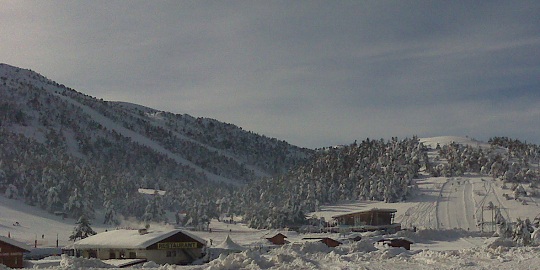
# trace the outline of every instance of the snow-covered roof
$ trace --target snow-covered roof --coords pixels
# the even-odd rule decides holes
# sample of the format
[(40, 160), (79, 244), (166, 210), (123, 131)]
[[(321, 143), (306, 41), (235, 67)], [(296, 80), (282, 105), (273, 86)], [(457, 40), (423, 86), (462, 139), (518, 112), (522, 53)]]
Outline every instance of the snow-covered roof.
[(4, 237), (5, 236), (0, 236), (0, 242), (4, 242), (11, 245), (27, 251), (30, 251), (31, 247), (30, 247), (23, 243), (17, 241), (10, 238)]
[(281, 234), (285, 236), (285, 238), (296, 237), (298, 237), (298, 232), (294, 231), (276, 230), (270, 230), (265, 233), (264, 234), (262, 238), (270, 238), (275, 236), (279, 234)]
[(236, 251), (241, 251), (246, 250), (246, 248), (236, 243), (231, 239), (229, 235), (228, 235), (226, 239), (220, 244), (215, 247), (215, 248), (220, 249)]
[(362, 211), (352, 212), (338, 215), (331, 217), (334, 218), (341, 217), (351, 215), (363, 213), (374, 212), (379, 212), (394, 213), (398, 211), (396, 209), (378, 208), (370, 208), (372, 209)]
[(139, 187), (138, 192), (142, 194), (153, 195), (157, 193), (157, 194), (162, 196), (166, 194), (166, 191), (160, 190), (150, 189), (144, 188), (140, 188)]
[(126, 248), (141, 249), (146, 248), (158, 242), (176, 234), (181, 233), (201, 243), (206, 244), (206, 240), (182, 230), (174, 229), (176, 230), (160, 231), (149, 231), (145, 234), (141, 234), (136, 230), (123, 230), (116, 230), (100, 233), (86, 238), (76, 242), (73, 245), (75, 249), (88, 248), (94, 249), (97, 248)]

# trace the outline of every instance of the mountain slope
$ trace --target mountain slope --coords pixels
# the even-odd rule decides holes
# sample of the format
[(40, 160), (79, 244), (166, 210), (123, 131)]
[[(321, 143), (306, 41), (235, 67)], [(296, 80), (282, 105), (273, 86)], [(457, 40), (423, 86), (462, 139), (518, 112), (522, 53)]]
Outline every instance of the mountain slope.
[[(304, 162), (314, 151), (293, 146), (285, 142), (252, 133), (233, 125), (214, 120), (164, 112), (129, 103), (103, 101), (83, 94), (48, 79), (32, 71), (0, 64), (0, 174), (0, 191), (23, 198), (30, 204), (38, 205), (51, 211), (60, 210), (77, 215), (108, 205), (116, 211), (142, 217), (147, 201), (136, 198), (137, 188), (157, 188), (169, 191), (163, 203), (167, 208), (179, 210), (189, 208), (193, 211), (199, 211), (192, 198), (199, 197), (196, 204), (205, 205), (205, 201), (214, 201), (228, 194), (230, 187), (248, 183), (262, 176), (270, 176), (285, 172), (290, 168)], [(209, 180), (217, 183), (208, 185)]]

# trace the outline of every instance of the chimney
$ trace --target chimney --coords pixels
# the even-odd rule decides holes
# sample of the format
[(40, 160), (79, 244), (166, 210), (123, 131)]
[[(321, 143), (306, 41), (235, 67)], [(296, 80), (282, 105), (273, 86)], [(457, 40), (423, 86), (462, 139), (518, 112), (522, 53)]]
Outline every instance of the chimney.
[(144, 235), (148, 233), (147, 229), (145, 228), (141, 228), (143, 229), (138, 229), (138, 231), (140, 235)]

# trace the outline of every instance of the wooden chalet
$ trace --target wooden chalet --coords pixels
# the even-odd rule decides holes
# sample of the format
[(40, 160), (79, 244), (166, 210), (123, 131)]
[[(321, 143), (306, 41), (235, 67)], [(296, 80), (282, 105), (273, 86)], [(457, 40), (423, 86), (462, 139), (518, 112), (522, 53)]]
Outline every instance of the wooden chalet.
[(23, 254), (30, 251), (30, 247), (25, 244), (6, 237), (0, 236), (0, 265), (4, 265), (10, 268), (23, 268)]
[(331, 217), (336, 220), (337, 225), (341, 228), (346, 229), (352, 231), (372, 231), (381, 230), (389, 232), (394, 232), (402, 229), (400, 223), (394, 223), (394, 218), (397, 211), (396, 209), (383, 209), (373, 208), (369, 210), (349, 213)]

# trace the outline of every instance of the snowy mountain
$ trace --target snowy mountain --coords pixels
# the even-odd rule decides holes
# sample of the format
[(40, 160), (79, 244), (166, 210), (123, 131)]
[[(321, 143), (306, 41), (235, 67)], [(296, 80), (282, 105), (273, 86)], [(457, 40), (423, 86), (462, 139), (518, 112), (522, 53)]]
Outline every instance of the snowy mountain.
[(174, 114), (124, 102), (111, 102), (91, 97), (48, 79), (34, 72), (0, 63), (0, 166), (0, 192), (23, 199), (29, 204), (38, 206), (51, 212), (64, 211), (75, 218), (83, 214), (92, 216), (95, 208), (107, 208), (108, 212), (142, 217), (147, 205), (146, 200), (139, 200), (137, 189), (142, 188), (160, 189), (169, 191), (164, 200), (163, 207), (185, 211), (202, 211), (196, 208), (227, 195), (232, 187), (249, 183), (260, 177), (276, 175), (304, 162), (314, 151), (300, 148), (278, 140), (243, 130), (237, 126), (206, 118), (198, 118), (185, 114)]

